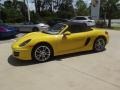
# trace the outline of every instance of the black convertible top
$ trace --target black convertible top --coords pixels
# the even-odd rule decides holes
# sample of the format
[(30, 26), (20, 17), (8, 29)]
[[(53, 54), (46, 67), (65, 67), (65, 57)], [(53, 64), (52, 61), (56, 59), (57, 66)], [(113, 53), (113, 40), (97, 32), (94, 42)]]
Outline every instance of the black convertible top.
[(63, 24), (67, 24), (69, 26), (82, 26), (87, 28), (88, 26), (87, 27), (86, 23), (82, 23), (74, 22), (66, 22)]

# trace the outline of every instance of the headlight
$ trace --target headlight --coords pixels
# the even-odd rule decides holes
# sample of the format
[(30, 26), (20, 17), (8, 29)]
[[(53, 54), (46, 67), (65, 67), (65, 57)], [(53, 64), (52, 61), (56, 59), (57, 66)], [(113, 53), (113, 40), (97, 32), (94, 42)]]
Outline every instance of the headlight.
[(30, 42), (32, 40), (30, 39), (29, 39), (25, 41), (19, 45), (20, 47), (24, 46)]

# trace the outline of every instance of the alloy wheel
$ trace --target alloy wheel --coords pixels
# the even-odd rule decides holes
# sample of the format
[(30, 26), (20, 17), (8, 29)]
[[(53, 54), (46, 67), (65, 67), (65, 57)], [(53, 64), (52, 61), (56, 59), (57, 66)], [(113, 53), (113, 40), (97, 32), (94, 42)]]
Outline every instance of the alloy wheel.
[(44, 62), (48, 60), (51, 56), (51, 51), (49, 47), (47, 46), (40, 46), (36, 48), (34, 55), (35, 55), (35, 59), (40, 62)]
[(105, 44), (106, 46), (105, 40), (102, 38), (98, 38), (95, 42), (94, 46), (94, 50), (98, 52), (103, 51), (105, 48)]

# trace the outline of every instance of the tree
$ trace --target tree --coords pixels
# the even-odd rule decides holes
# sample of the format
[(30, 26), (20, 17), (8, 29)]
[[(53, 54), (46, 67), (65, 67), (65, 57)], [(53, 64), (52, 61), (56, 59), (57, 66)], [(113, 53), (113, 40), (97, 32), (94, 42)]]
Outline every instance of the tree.
[(57, 16), (60, 17), (67, 18), (68, 16), (68, 18), (72, 16), (73, 16), (74, 12), (74, 9), (72, 4), (73, 2), (73, 0), (34, 0), (36, 10), (36, 14), (37, 13), (42, 17), (49, 17), (56, 16), (56, 12), (57, 12)]
[(72, 6), (73, 0), (64, 0), (60, 5), (57, 12), (58, 17), (63, 18), (70, 18), (74, 16), (75, 15), (73, 5)]
[(77, 7), (76, 11), (77, 15), (79, 15), (84, 16), (89, 14), (89, 9), (87, 7), (86, 3), (82, 0), (77, 0), (76, 5), (76, 9)]
[(53, 3), (54, 1), (54, 5), (53, 6), (55, 10), (59, 10), (58, 9), (62, 3), (64, 1), (62, 0), (54, 0)]
[(118, 4), (119, 0), (103, 0), (101, 1), (102, 5), (101, 3), (101, 9), (102, 9), (104, 13), (106, 13), (107, 18), (108, 16), (108, 27), (111, 28), (111, 20), (115, 15), (115, 13), (119, 11), (119, 8), (120, 4)]
[(13, 7), (12, 1), (8, 0), (4, 2), (4, 6), (5, 8), (9, 8)]
[(38, 12), (37, 14), (33, 11), (30, 12), (31, 16), (30, 14), (31, 18), (31, 22), (35, 23), (39, 23), (37, 22), (41, 21), (39, 17)]
[(39, 13), (39, 15), (41, 10), (42, 4), (43, 1), (41, 0), (35, 0), (34, 3), (35, 1), (35, 5), (36, 13)]
[(49, 10), (51, 12), (52, 12), (57, 9), (58, 9), (58, 8), (64, 0), (34, 0), (36, 11), (37, 12), (41, 13), (39, 12)]
[(21, 11), (22, 16), (24, 17), (25, 21), (28, 21), (27, 18), (28, 20), (27, 16), (28, 18), (27, 10), (28, 12), (27, 8), (28, 9), (26, 4), (24, 0), (24, 2), (20, 1), (15, 1), (17, 2), (12, 4), (14, 4), (17, 5), (13, 7), (18, 10), (20, 13)]
[(6, 0), (3, 5), (3, 8), (1, 10), (1, 17), (4, 22), (9, 22), (9, 23), (13, 22), (11, 23), (20, 22), (24, 20), (24, 16), (25, 12), (24, 12), (26, 8), (24, 8), (25, 4), (21, 1), (14, 0), (13, 2), (10, 0)]
[(2, 12), (3, 6), (0, 2), (0, 24), (2, 21)]

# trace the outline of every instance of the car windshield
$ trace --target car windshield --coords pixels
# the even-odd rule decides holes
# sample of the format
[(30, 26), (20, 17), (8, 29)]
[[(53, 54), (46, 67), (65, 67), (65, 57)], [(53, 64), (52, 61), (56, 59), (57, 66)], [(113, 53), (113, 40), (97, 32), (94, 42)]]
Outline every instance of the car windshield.
[(62, 29), (63, 30), (66, 26), (67, 25), (60, 23), (58, 24), (57, 24), (52, 27), (47, 31), (41, 31), (44, 33), (55, 35), (60, 33)]

